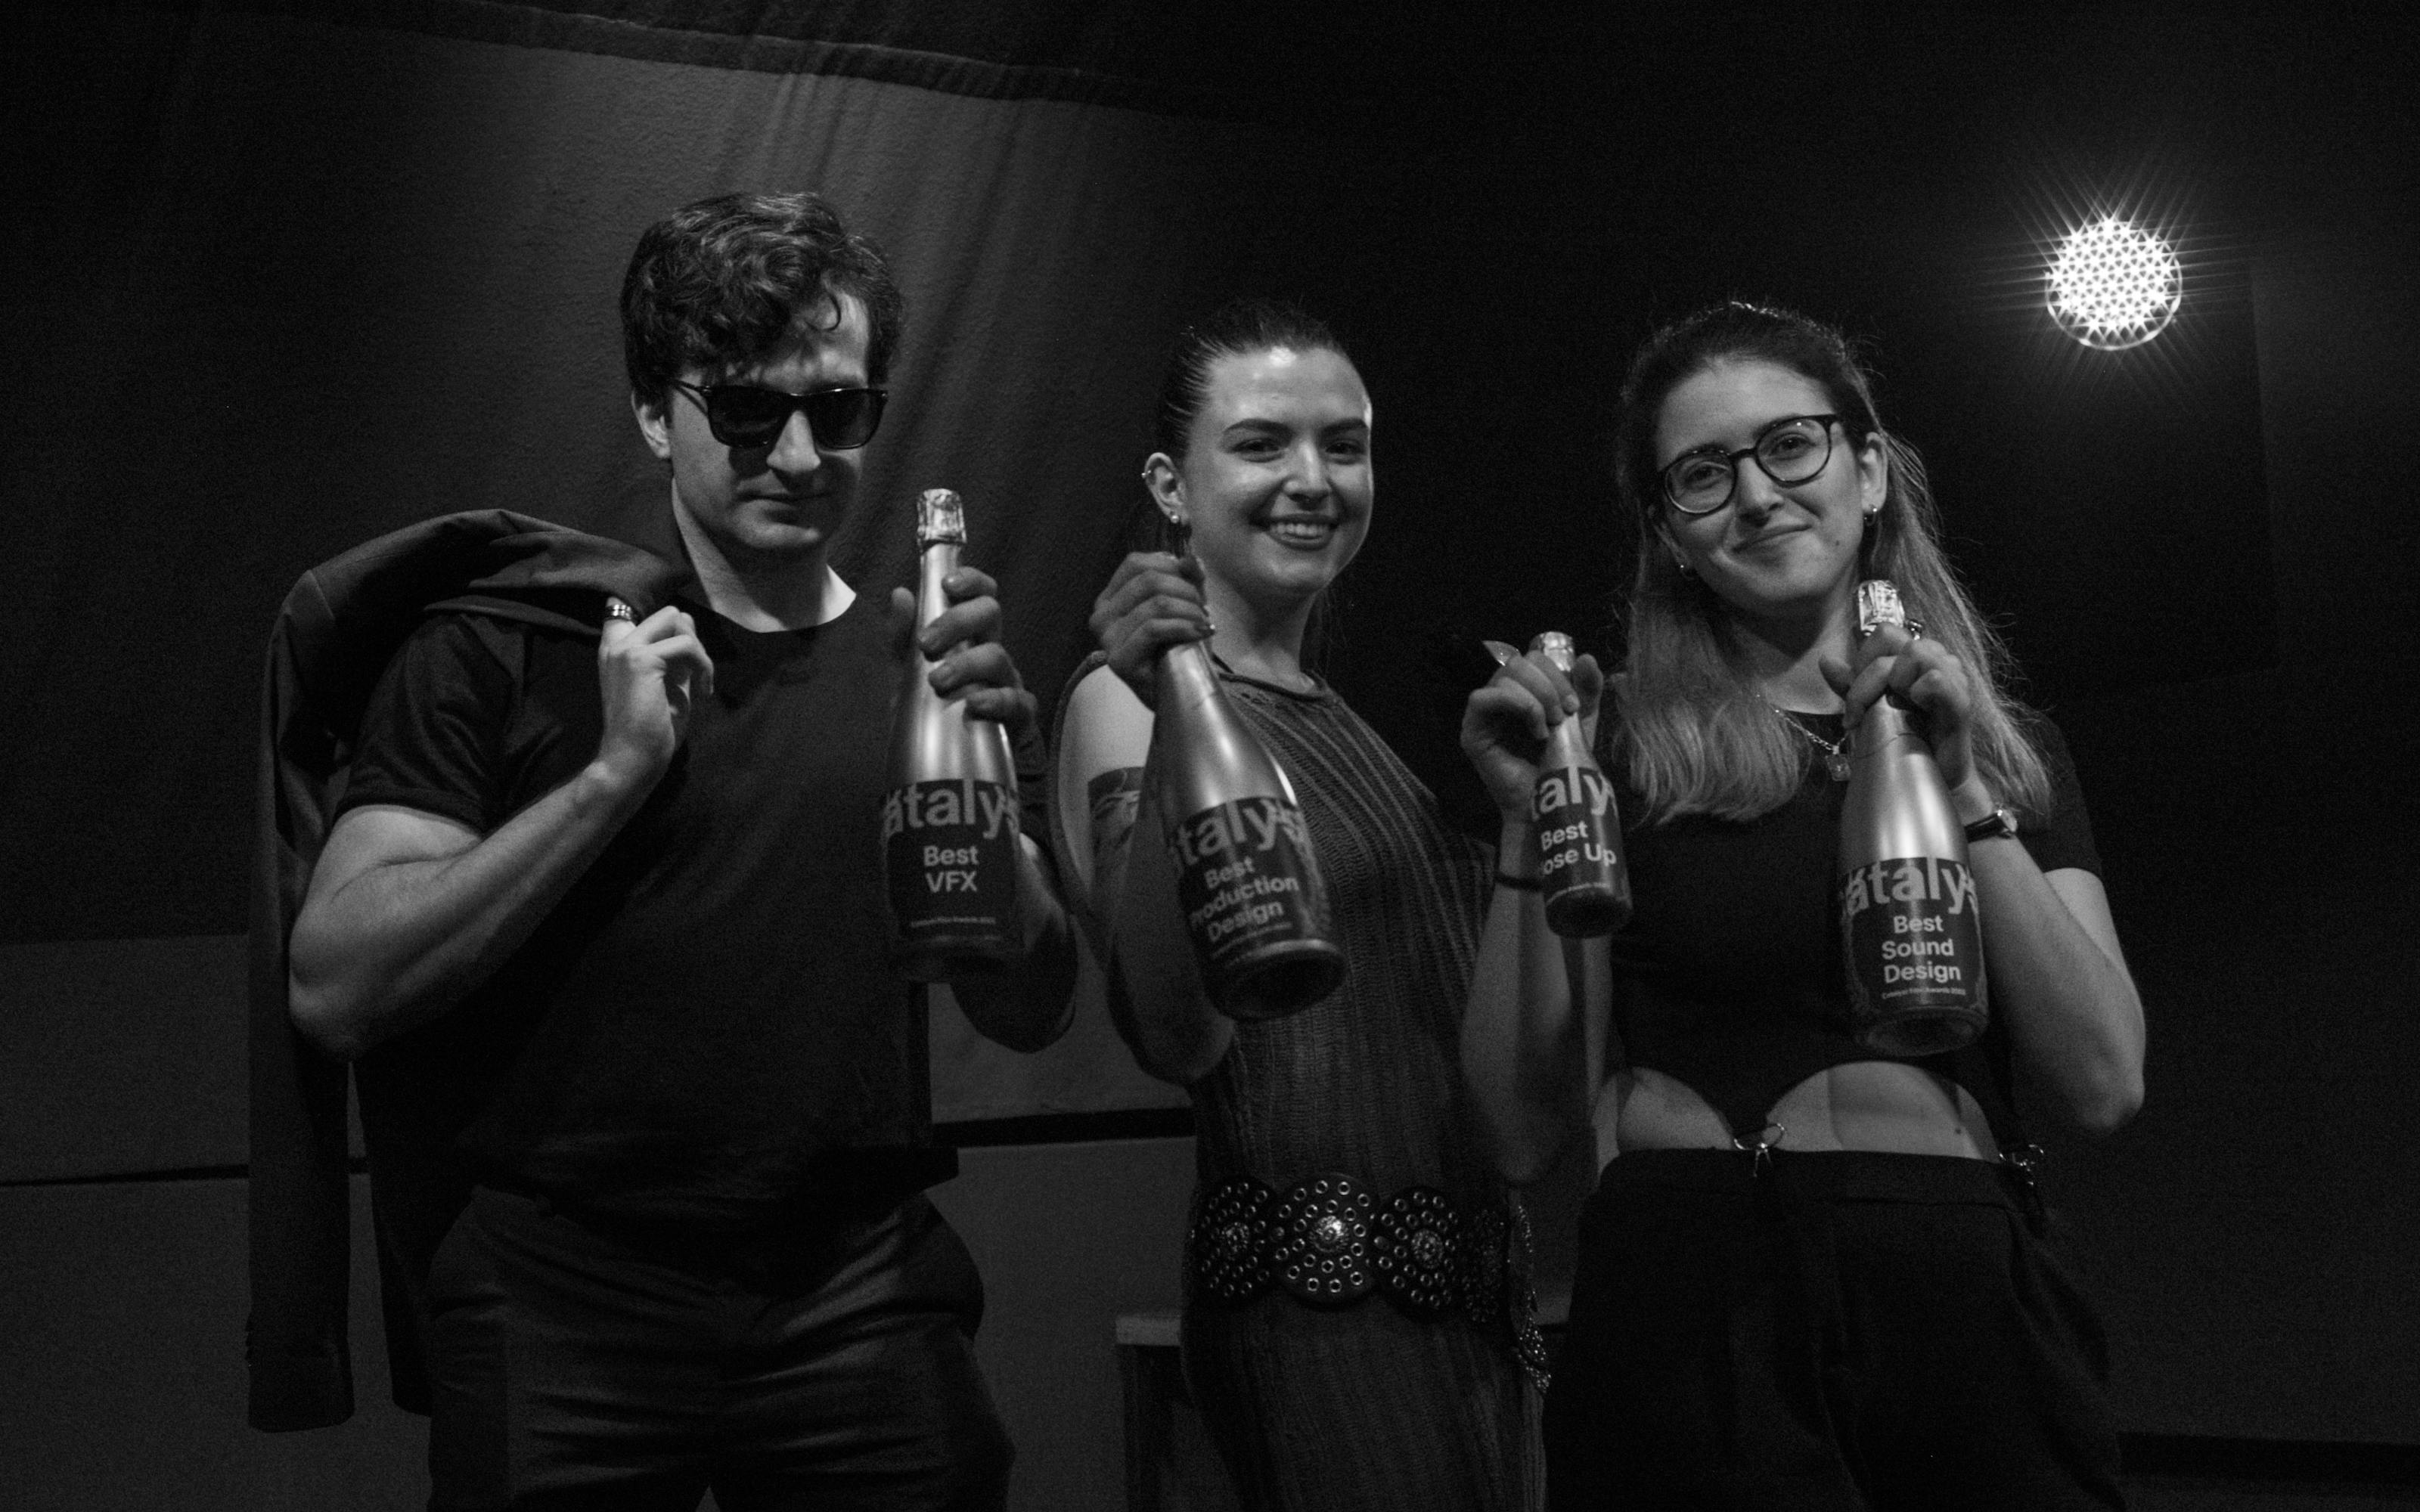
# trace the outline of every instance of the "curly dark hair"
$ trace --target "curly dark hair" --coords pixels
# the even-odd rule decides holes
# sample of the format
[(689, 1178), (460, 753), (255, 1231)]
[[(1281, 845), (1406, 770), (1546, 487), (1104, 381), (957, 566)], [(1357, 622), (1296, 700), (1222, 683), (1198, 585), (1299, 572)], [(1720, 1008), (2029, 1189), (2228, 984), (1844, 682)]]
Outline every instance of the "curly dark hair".
[(626, 364), (631, 389), (644, 402), (661, 403), (671, 381), (691, 367), (724, 375), (768, 358), (807, 329), (829, 329), (827, 294), (851, 294), (865, 304), (870, 323), (869, 382), (883, 384), (901, 328), (904, 301), (881, 253), (869, 239), (847, 230), (828, 202), (814, 193), (731, 193), (701, 200), (672, 212), (644, 233), (628, 265), (621, 297)]

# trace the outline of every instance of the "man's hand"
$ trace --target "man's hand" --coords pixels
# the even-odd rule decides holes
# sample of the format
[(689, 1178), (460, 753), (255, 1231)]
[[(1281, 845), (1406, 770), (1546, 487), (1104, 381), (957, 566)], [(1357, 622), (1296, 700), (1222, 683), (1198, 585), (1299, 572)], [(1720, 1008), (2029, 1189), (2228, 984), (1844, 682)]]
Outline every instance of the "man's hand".
[(712, 695), (714, 669), (689, 615), (669, 604), (643, 621), (633, 621), (628, 606), (611, 598), (598, 647), (598, 674), (604, 721), (596, 768), (613, 783), (641, 789), (651, 788), (668, 767), (688, 732), (694, 699)]
[(915, 628), (916, 596), (904, 588), (892, 590), (893, 616), (904, 631), (912, 629), (916, 646), (933, 665), (928, 684), (940, 696), (961, 695), (969, 715), (998, 721), (1015, 736), (1029, 731), (1037, 720), (1037, 702), (1024, 687), (1012, 656), (999, 640), (1001, 613), (996, 582), (983, 572), (962, 564), (942, 580), (951, 606), (928, 625)]

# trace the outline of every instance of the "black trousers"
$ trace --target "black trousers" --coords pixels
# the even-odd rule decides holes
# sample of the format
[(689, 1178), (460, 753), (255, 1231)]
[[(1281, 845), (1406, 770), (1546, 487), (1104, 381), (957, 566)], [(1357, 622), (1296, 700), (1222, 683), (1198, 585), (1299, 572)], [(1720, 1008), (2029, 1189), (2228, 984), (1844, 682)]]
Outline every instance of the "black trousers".
[(1003, 1505), (1012, 1451), (971, 1352), (984, 1294), (965, 1246), (922, 1196), (890, 1211), (780, 1236), (737, 1242), (581, 1219), (530, 1196), (481, 1187), (439, 1250), (429, 1274), (432, 1512), (572, 1508), (624, 1512), (691, 1512), (710, 1487), (723, 1512), (788, 1512), (792, 1509), (996, 1509)]
[(1569, 1333), (1545, 1409), (1549, 1502), (1558, 1512), (1622, 1507), (1768, 1512), (2059, 1512), (2123, 1506), (2115, 1424), (2105, 1399), (2106, 1343), (2091, 1309), (2036, 1236), (2000, 1168), (1987, 1162), (1895, 1154), (1774, 1152), (1762, 1166), (1750, 1153), (1713, 1150), (1637, 1151), (1613, 1160), (1583, 1213)]

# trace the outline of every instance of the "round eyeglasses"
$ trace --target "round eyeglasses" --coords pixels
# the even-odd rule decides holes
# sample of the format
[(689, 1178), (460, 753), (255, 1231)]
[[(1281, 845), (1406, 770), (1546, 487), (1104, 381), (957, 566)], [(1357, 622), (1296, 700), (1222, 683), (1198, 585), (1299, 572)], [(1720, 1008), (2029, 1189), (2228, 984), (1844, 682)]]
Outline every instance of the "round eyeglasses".
[(794, 411), (804, 410), (817, 446), (824, 450), (853, 450), (868, 443), (878, 426), (888, 392), (881, 388), (850, 387), (821, 390), (799, 394), (751, 385), (726, 384), (705, 388), (675, 379), (671, 384), (693, 396), (706, 415), (710, 432), (724, 445), (739, 448), (769, 447), (777, 440)]
[(1671, 505), (1683, 513), (1695, 516), (1714, 512), (1730, 502), (1736, 489), (1738, 463), (1748, 457), (1776, 485), (1788, 486), (1808, 483), (1823, 471), (1831, 455), (1833, 428), (1840, 417), (1829, 413), (1781, 417), (1763, 426), (1751, 446), (1730, 452), (1713, 446), (1683, 454), (1662, 470), (1663, 493)]

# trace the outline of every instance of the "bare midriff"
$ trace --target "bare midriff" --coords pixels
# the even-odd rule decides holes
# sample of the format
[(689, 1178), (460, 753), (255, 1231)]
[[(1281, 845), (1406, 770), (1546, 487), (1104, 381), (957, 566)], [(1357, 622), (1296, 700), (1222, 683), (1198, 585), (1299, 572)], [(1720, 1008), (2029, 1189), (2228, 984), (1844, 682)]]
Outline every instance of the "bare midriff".
[[(1978, 1103), (1954, 1082), (1905, 1062), (1850, 1062), (1817, 1072), (1791, 1088), (1767, 1114), (1761, 1140), (1777, 1149), (1796, 1151), (1859, 1150), (1996, 1160), (1998, 1150)], [(1652, 1069), (1620, 1070), (1601, 1089), (1595, 1115), (1601, 1161), (1626, 1149), (1734, 1148), (1733, 1132), (1712, 1106), (1689, 1086)], [(1741, 1129), (1741, 1139), (1753, 1144), (1760, 1132)]]

